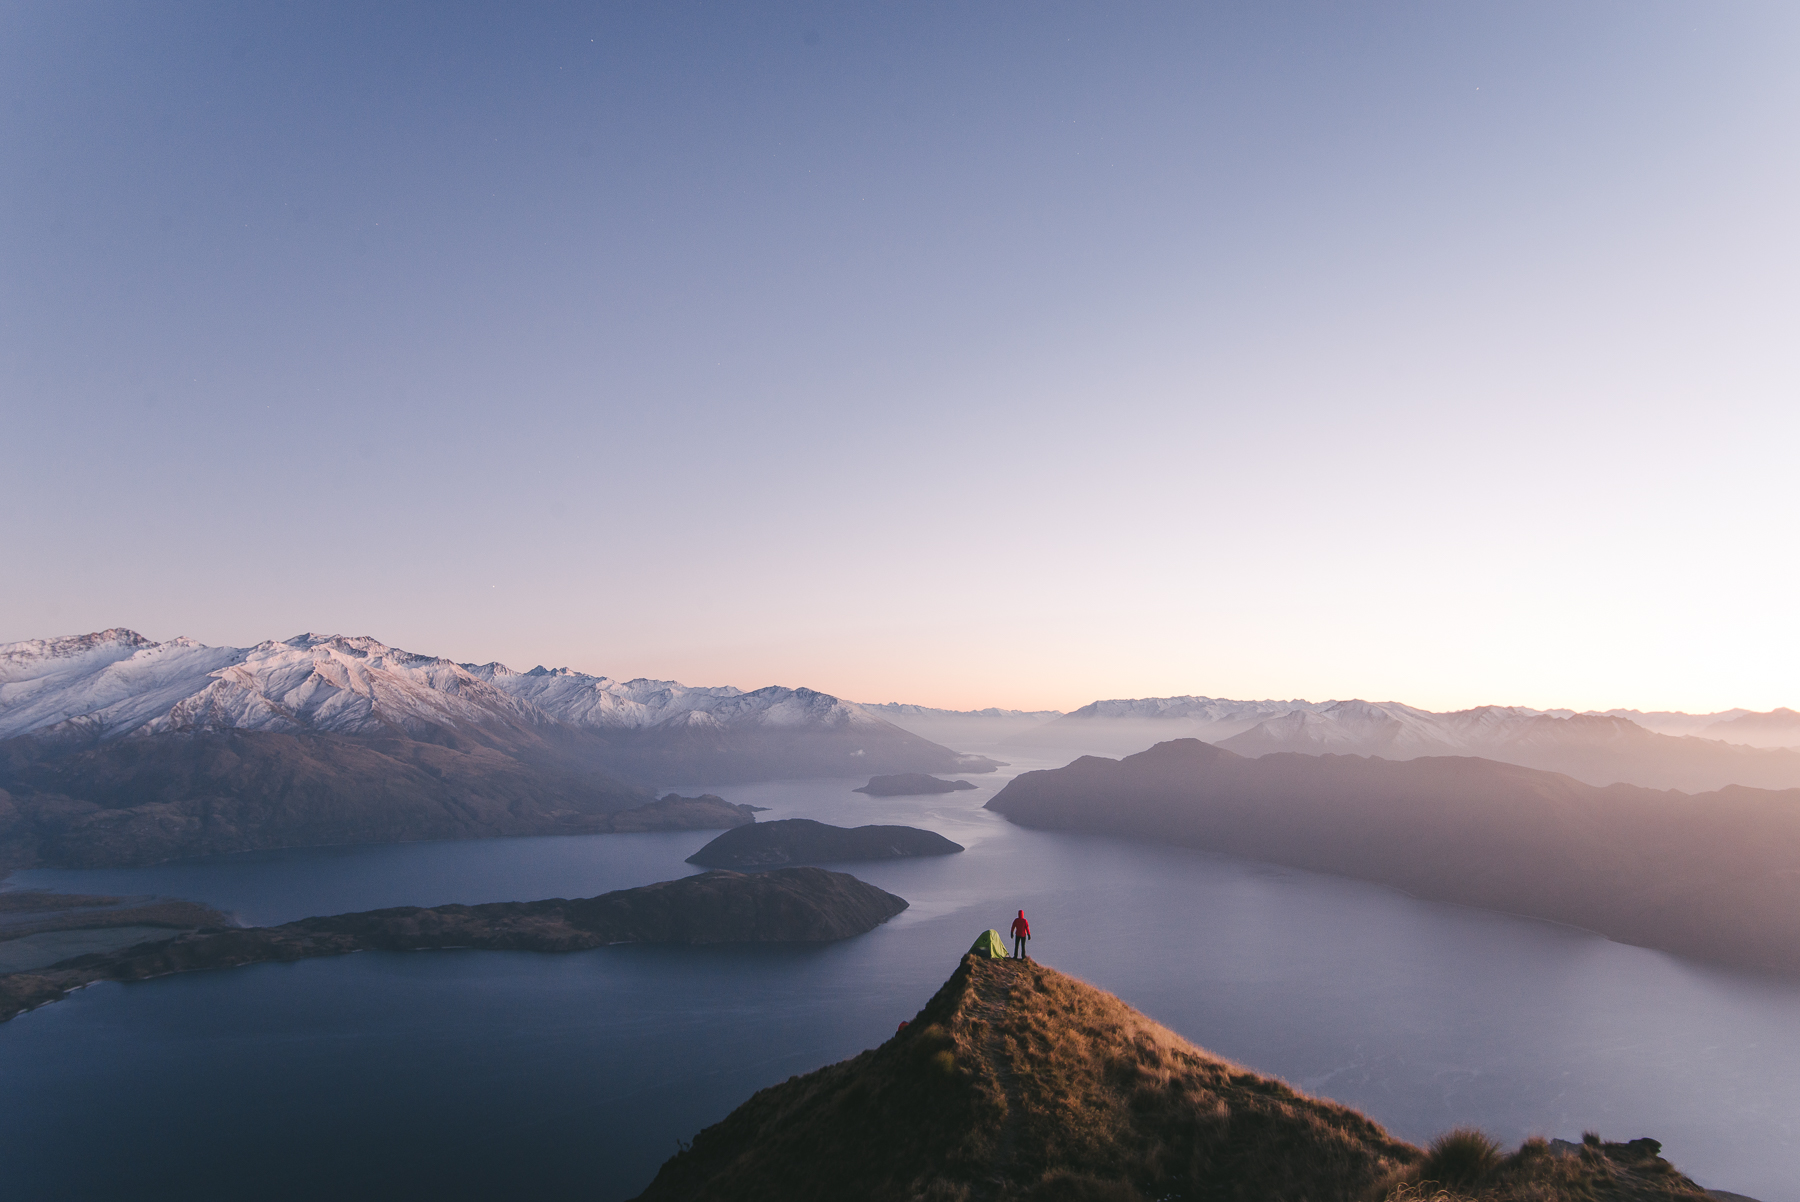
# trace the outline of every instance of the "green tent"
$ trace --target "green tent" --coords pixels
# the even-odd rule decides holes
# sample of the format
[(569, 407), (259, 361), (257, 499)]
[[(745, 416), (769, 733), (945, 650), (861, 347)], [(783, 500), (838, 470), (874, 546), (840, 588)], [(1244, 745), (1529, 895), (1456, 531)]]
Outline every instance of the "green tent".
[(974, 954), (993, 959), (1007, 959), (1008, 955), (1003, 939), (997, 930), (989, 929), (976, 940), (970, 951)]

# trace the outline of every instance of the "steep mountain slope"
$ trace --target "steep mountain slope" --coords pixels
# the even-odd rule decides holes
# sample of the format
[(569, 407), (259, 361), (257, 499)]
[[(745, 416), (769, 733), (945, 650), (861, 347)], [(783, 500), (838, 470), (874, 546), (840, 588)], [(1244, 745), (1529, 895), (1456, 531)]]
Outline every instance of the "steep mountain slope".
[[(986, 959), (970, 954), (912, 1022), (877, 1049), (759, 1092), (664, 1165), (640, 1202), (769, 1202), (1029, 1199), (1044, 1202), (1272, 1202), (1342, 1202), (1437, 1195), (1418, 1186), (1422, 1169), (1442, 1172), (1443, 1160), (1395, 1139), (1363, 1115), (1217, 1058), (1139, 1014), (1111, 995), (1034, 962)], [(1539, 1141), (1481, 1174), (1464, 1174), (1457, 1197), (1555, 1200), (1585, 1198), (1700, 1200), (1707, 1196), (1642, 1145), (1605, 1145), (1580, 1164), (1556, 1164)], [(1561, 1189), (1531, 1191), (1543, 1180)]]
[(182, 637), (158, 644), (134, 632), (117, 628), (87, 635), (0, 645), (0, 741), (29, 734), (50, 745), (85, 745), (128, 733), (158, 718), (207, 687), (213, 672), (241, 663), (250, 652), (239, 648), (209, 648)]
[(1021, 825), (1152, 838), (1394, 885), (1412, 894), (1571, 923), (1626, 942), (1744, 966), (1800, 972), (1800, 789), (1777, 792), (1734, 787), (1698, 796), (1619, 785), (1597, 788), (1564, 776), (1471, 757), (1427, 757), (1398, 762), (1357, 756), (1272, 754), (1253, 760), (1195, 740), (1176, 740), (1119, 761), (1087, 757), (1058, 770), (1022, 774), (987, 804)]
[(893, 771), (983, 771), (993, 762), (950, 752), (826, 695), (803, 689), (688, 689), (670, 682), (617, 682), (562, 670), (516, 673), (496, 664), (473, 666), (399, 650), (372, 639), (308, 634), (246, 648), (210, 648), (183, 638), (160, 644), (117, 628), (87, 636), (0, 645), (0, 864), (141, 862), (176, 856), (310, 843), (452, 838), (607, 830), (607, 813), (649, 802), (653, 794), (624, 780), (717, 782)]
[(642, 679), (624, 681), (587, 675), (566, 668), (550, 669), (539, 667), (520, 673), (492, 661), (484, 665), (462, 664), (463, 669), (556, 719), (575, 727), (602, 730), (632, 730), (650, 727), (697, 712), (704, 713), (746, 695), (735, 687), (692, 688), (676, 682)]

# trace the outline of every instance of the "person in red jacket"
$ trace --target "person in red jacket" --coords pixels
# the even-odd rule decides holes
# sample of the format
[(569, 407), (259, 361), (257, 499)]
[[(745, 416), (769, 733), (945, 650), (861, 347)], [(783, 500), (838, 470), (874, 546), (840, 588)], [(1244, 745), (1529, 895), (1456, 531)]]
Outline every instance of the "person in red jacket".
[(1026, 942), (1031, 938), (1030, 927), (1021, 908), (1011, 926), (1011, 933), (1015, 943), (1015, 958), (1026, 959), (1025, 948)]

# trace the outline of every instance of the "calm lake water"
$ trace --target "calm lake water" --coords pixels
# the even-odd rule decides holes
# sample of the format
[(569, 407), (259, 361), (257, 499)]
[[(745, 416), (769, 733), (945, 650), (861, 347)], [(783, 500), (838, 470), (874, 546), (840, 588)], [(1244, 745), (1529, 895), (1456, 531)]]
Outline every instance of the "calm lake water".
[[(564, 955), (482, 952), (378, 953), (96, 986), (0, 1026), (0, 1194), (25, 1198), (631, 1198), (683, 1140), (761, 1088), (875, 1045), (924, 1004), (979, 932), (1026, 909), (1042, 961), (1101, 986), (1213, 1051), (1362, 1109), (1414, 1142), (1468, 1122), (1512, 1143), (1529, 1134), (1660, 1138), (1668, 1158), (1704, 1184), (1775, 1202), (1800, 1202), (1800, 984), (1711, 969), (1556, 926), (1415, 900), (1378, 887), (1180, 850), (1022, 830), (980, 810), (1004, 776), (980, 778), (982, 789), (932, 798), (866, 799), (848, 781), (758, 785), (718, 791), (781, 817), (923, 825), (966, 845), (960, 856), (845, 868), (913, 903), (908, 911), (867, 936), (818, 948), (616, 948)], [(703, 832), (324, 849), (231, 856), (134, 870), (17, 872), (7, 886), (171, 895), (209, 901), (259, 924), (378, 906), (585, 896), (695, 872), (682, 861), (713, 835)]]

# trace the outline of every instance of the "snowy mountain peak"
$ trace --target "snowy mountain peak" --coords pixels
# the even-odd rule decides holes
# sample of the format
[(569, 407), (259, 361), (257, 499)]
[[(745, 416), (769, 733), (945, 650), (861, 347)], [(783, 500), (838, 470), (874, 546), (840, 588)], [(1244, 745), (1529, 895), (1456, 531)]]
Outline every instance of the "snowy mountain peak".
[(371, 662), (401, 667), (414, 667), (428, 665), (461, 666), (440, 657), (409, 652), (386, 644), (370, 636), (323, 635), (306, 633), (285, 641), (280, 645), (294, 649), (313, 652), (316, 658), (327, 658), (333, 655), (366, 659)]
[(107, 630), (84, 635), (30, 640), (0, 645), (0, 683), (54, 674), (65, 674), (82, 668), (129, 657), (139, 649), (155, 645), (152, 640), (126, 628), (112, 628)]
[(814, 690), (773, 687), (749, 693), (732, 686), (700, 688), (645, 678), (622, 681), (539, 665), (523, 674), (496, 662), (477, 666), (396, 648), (372, 637), (306, 633), (245, 648), (212, 648), (182, 637), (158, 644), (132, 631), (119, 630), (0, 646), (0, 739), (28, 734), (61, 743), (91, 743), (133, 735), (228, 730), (370, 734), (393, 729), (416, 735), (428, 728), (562, 725), (579, 729), (643, 730), (663, 724), (795, 727), (886, 723), (858, 707)]
[(185, 637), (158, 644), (128, 630), (115, 629), (88, 635), (11, 644), (0, 649), (0, 739), (31, 733), (55, 742), (86, 742), (120, 736), (167, 712), (174, 704), (204, 689), (212, 672), (241, 661), (249, 652), (235, 648), (211, 648)]
[(241, 661), (216, 669), (203, 687), (133, 733), (227, 729), (273, 731), (312, 730), (346, 734), (371, 734), (394, 728), (415, 735), (430, 727), (488, 726), (542, 721), (530, 708), (445, 659), (407, 652), (366, 636), (322, 636), (308, 633), (285, 641), (263, 643), (245, 653)]

